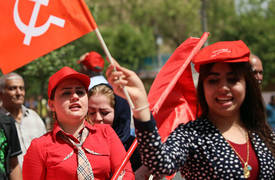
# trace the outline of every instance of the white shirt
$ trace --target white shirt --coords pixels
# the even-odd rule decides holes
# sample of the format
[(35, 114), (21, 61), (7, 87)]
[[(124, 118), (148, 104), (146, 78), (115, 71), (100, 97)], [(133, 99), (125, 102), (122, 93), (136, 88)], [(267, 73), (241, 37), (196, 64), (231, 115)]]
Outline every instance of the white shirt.
[[(33, 139), (41, 136), (46, 133), (46, 128), (44, 123), (40, 117), (36, 112), (31, 109), (29, 109), (22, 105), (22, 109), (23, 115), (21, 121), (21, 122), (14, 121), (17, 123), (15, 123), (22, 152), (22, 154), (18, 156), (18, 160), (21, 167), (22, 169), (23, 159), (25, 154)], [(1, 110), (7, 115), (11, 116), (11, 114), (4, 109), (2, 108)]]

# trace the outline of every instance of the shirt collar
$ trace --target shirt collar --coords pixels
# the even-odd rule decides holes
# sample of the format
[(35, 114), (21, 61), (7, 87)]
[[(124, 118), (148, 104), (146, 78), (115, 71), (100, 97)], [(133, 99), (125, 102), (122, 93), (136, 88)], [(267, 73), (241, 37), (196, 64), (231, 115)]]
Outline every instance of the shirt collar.
[[(62, 133), (67, 136), (69, 136), (73, 138), (73, 136), (64, 132), (61, 128), (57, 122), (55, 122), (54, 125), (52, 133), (53, 133), (53, 138), (55, 142), (57, 138), (57, 134), (59, 133)], [(96, 127), (95, 126), (90, 124), (86, 121), (85, 120), (84, 125), (89, 131), (89, 132), (94, 133), (96, 131)]]
[(1, 112), (8, 116), (10, 116), (10, 113), (2, 106), (1, 105), (0, 110)]
[(29, 109), (27, 108), (23, 105), (22, 106), (22, 112), (24, 117), (28, 115), (29, 113)]
[[(27, 109), (23, 104), (21, 107), (22, 109), (23, 117), (27, 116), (29, 113), (28, 107)], [(1, 112), (9, 116), (11, 116), (11, 113), (8, 111), (2, 106), (1, 108), (0, 106), (0, 112)]]

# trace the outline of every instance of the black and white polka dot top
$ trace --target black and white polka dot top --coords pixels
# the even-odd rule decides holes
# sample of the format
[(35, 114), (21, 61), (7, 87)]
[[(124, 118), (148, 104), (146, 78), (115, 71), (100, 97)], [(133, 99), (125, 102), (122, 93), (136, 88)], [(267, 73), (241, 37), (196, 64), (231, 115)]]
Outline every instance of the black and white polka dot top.
[[(153, 117), (152, 120), (148, 122), (142, 122), (135, 120), (136, 133), (140, 147), (140, 151), (143, 164), (149, 168), (155, 178), (160, 178), (164, 175), (170, 175), (179, 170), (185, 179), (227, 179), (244, 179), (243, 171), (241, 162), (230, 146), (211, 122), (206, 119), (198, 119), (185, 125), (179, 125), (170, 135), (165, 143), (162, 143), (156, 127)], [(275, 160), (270, 151), (255, 132), (250, 138), (259, 162), (259, 170), (260, 170), (258, 179), (267, 180), (275, 180)], [(273, 134), (274, 141), (275, 143), (275, 137)]]

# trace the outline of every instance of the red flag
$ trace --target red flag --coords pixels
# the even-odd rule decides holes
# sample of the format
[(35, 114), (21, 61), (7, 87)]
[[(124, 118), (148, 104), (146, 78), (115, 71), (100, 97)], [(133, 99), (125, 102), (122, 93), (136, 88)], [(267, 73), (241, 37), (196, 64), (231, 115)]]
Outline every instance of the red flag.
[(0, 33), (0, 47), (1, 51), (0, 56), (0, 67), (3, 73), (8, 73), (51, 51), (64, 45), (92, 31), (97, 28), (96, 24), (84, 1), (85, 0), (9, 0), (7, 1), (0, 1), (1, 14), (0, 19), (1, 26)]
[(148, 95), (148, 100), (150, 104), (150, 108), (155, 119), (158, 127), (159, 133), (164, 142), (168, 136), (178, 125), (182, 123), (186, 123), (191, 120), (195, 120), (195, 114), (197, 110), (196, 103), (196, 90), (193, 81), (190, 63), (193, 56), (197, 53), (204, 43), (208, 37), (208, 33), (204, 33), (201, 38), (196, 38), (190, 37), (179, 46), (159, 72), (152, 85)]

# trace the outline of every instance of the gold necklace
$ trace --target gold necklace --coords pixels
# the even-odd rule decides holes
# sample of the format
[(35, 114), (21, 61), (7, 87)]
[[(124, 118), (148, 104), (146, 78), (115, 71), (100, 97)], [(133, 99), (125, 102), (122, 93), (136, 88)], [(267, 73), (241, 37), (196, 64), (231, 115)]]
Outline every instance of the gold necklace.
[(247, 158), (245, 162), (243, 159), (231, 144), (226, 138), (226, 140), (230, 146), (239, 158), (243, 163), (244, 165), (243, 169), (244, 175), (245, 178), (249, 178), (250, 176), (250, 172), (252, 169), (252, 167), (248, 164), (249, 158), (249, 141), (248, 134), (246, 134), (247, 146)]

